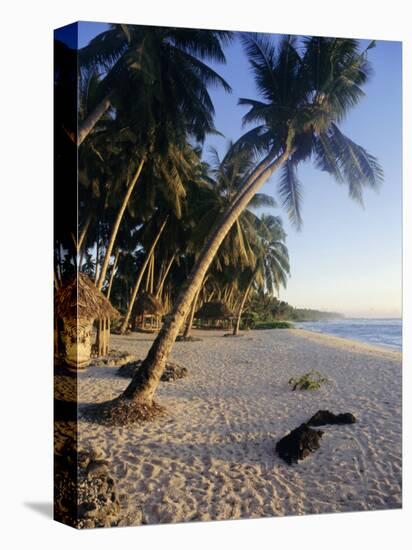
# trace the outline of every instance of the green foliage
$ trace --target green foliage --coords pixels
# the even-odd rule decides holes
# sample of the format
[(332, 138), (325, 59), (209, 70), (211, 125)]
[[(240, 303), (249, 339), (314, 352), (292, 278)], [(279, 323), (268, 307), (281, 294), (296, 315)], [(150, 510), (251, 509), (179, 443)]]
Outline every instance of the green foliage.
[(339, 319), (344, 317), (343, 315), (336, 312), (332, 312), (320, 311), (311, 309), (293, 308), (290, 319), (300, 322), (309, 321), (319, 321), (326, 320)]
[(293, 328), (293, 324), (289, 322), (283, 321), (274, 321), (270, 322), (259, 322), (255, 324), (254, 328), (257, 329), (284, 329)]
[[(239, 37), (251, 66), (257, 97), (240, 99), (239, 103), (249, 108), (243, 117), (246, 132), (237, 142), (231, 142), (222, 158), (211, 148), (209, 164), (201, 148), (207, 135), (218, 134), (211, 92), (213, 87), (230, 93), (230, 86), (215, 70), (215, 66), (226, 61), (225, 48), (235, 35), (228, 32), (113, 24), (79, 51), (71, 52), (63, 45), (57, 45), (56, 97), (63, 106), (67, 103), (65, 91), (75, 75), (68, 68), (79, 67), (79, 122), (85, 121), (103, 99), (110, 99), (110, 106), (99, 119), (78, 150), (78, 226), (69, 235), (65, 224), (58, 224), (55, 237), (57, 278), (63, 280), (77, 267), (93, 278), (98, 275), (110, 236), (129, 185), (142, 161), (144, 161), (136, 188), (129, 200), (116, 237), (115, 248), (121, 251), (114, 275), (110, 299), (119, 310), (125, 311), (138, 272), (160, 224), (167, 217), (167, 226), (154, 252), (151, 276), (167, 311), (171, 310), (180, 290), (187, 280), (203, 245), (208, 240), (212, 225), (246, 191), (251, 174), (258, 166), (266, 171), (284, 151), (291, 152), (278, 175), (280, 203), (296, 227), (301, 227), (303, 188), (297, 171), (299, 165), (309, 160), (340, 183), (346, 183), (351, 198), (361, 202), (364, 188), (378, 189), (384, 175), (377, 159), (343, 133), (339, 126), (350, 110), (364, 95), (370, 72), (367, 53), (373, 43), (362, 50), (358, 40), (326, 37), (285, 37), (277, 41), (267, 34), (241, 33)], [(272, 196), (257, 192), (232, 226), (215, 255), (199, 292), (199, 304), (213, 300), (223, 301), (241, 320), (240, 328), (290, 328), (290, 321), (311, 321), (338, 318), (339, 314), (296, 308), (275, 297), (291, 275), (285, 230), (280, 217), (266, 212), (277, 205)], [(62, 111), (56, 121), (60, 146), (67, 146), (68, 131), (76, 133)], [(70, 183), (77, 175), (67, 172), (66, 164), (57, 160), (58, 181)], [(81, 253), (73, 249), (75, 231), (85, 234)]]
[(295, 308), (286, 302), (279, 299), (267, 292), (258, 292), (251, 298), (247, 313), (249, 315), (253, 315), (256, 322), (289, 321), (303, 322), (304, 321), (315, 321), (342, 318), (342, 315), (334, 312), (327, 312), (310, 309)]
[(351, 39), (311, 36), (306, 37), (286, 36), (276, 43), (268, 34), (252, 33), (242, 33), (240, 38), (252, 70), (259, 98), (240, 98), (239, 104), (250, 109), (242, 118), (245, 125), (252, 126), (239, 140), (236, 145), (240, 148), (249, 148), (258, 156), (263, 154), (270, 163), (271, 153), (289, 150), (291, 154), (281, 169), (278, 189), (282, 205), (286, 210), (293, 225), (299, 229), (302, 224), (301, 206), (302, 200), (302, 187), (297, 171), (298, 165), (305, 161), (312, 160), (317, 168), (330, 174), (337, 182), (346, 184), (351, 198), (361, 203), (364, 188), (378, 189), (383, 180), (383, 171), (376, 158), (342, 132), (338, 126), (345, 118), (348, 113), (365, 96), (364, 85), (368, 82), (371, 71), (367, 51), (374, 47), (373, 41), (363, 50), (359, 41)]
[(312, 370), (307, 373), (297, 378), (293, 377), (287, 382), (292, 386), (292, 391), (299, 390), (315, 390), (320, 388), (322, 384), (330, 382), (327, 378), (322, 376), (317, 370)]

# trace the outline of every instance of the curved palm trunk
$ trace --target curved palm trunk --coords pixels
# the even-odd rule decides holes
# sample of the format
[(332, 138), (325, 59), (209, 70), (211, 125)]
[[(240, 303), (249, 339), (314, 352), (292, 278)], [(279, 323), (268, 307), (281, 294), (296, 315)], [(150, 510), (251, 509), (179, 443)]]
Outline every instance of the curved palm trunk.
[(113, 282), (114, 278), (115, 271), (117, 266), (118, 260), (120, 253), (120, 249), (118, 249), (116, 253), (115, 259), (113, 265), (111, 272), (108, 288), (106, 296), (108, 300), (109, 298), (110, 300), (110, 296)]
[(87, 117), (85, 120), (80, 123), (78, 127), (77, 140), (77, 144), (79, 147), (84, 140), (93, 129), (97, 123), (107, 111), (110, 108), (111, 104), (110, 96), (108, 96), (103, 99)]
[(242, 313), (247, 299), (249, 295), (257, 270), (255, 269), (253, 273), (246, 289), (242, 298), (241, 302), (239, 306), (236, 322), (233, 330), (233, 334), (234, 336), (238, 335), (239, 332)]
[(172, 311), (153, 344), (145, 360), (122, 395), (136, 403), (151, 405), (154, 395), (165, 367), (166, 362), (190, 306), (201, 283), (221, 244), (228, 232), (239, 216), (247, 206), (254, 195), (277, 169), (285, 163), (292, 151), (287, 148), (284, 153), (280, 155), (270, 164), (256, 175), (252, 173), (239, 194), (234, 199), (232, 203), (223, 215), (216, 223), (208, 239), (203, 247), (193, 268), (175, 303)]
[(197, 291), (193, 300), (188, 320), (187, 321), (183, 336), (184, 338), (188, 338), (191, 334), (193, 322), (197, 306), (199, 295), (202, 287), (201, 283)]
[(130, 184), (124, 197), (112, 229), (109, 241), (100, 273), (99, 279), (96, 285), (99, 291), (102, 289), (106, 276), (107, 271), (115, 242), (122, 219), (126, 208), (134, 188), (137, 182), (143, 167), (145, 160), (143, 157)]
[(153, 254), (158, 241), (165, 227), (167, 222), (167, 217), (162, 224), (141, 267), (138, 274), (136, 281), (129, 303), (126, 315), (120, 330), (121, 334), (125, 333), (128, 325), (134, 304), (146, 269), (150, 261)]

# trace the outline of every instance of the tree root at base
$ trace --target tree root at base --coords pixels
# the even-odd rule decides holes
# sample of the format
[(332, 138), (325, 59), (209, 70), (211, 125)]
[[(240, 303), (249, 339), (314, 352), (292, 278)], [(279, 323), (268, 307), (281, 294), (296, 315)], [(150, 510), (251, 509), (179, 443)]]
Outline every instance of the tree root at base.
[(158, 417), (164, 416), (166, 412), (165, 408), (153, 401), (151, 404), (141, 403), (135, 401), (124, 397), (119, 397), (113, 400), (101, 403), (89, 405), (83, 410), (83, 414), (86, 419), (93, 422), (109, 426), (123, 426), (147, 421), (151, 421)]

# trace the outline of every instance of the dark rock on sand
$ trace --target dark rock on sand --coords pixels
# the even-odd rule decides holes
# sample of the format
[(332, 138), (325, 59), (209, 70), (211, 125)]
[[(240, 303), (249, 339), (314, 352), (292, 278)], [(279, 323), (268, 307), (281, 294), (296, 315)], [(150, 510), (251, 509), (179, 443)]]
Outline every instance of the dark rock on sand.
[(176, 339), (176, 342), (197, 342), (202, 341), (202, 339), (197, 337), (189, 336), (186, 337), (182, 335), (178, 335)]
[(318, 426), (329, 424), (352, 424), (356, 422), (356, 419), (354, 415), (350, 413), (335, 414), (327, 410), (319, 410), (307, 421), (307, 425)]
[(89, 366), (108, 367), (121, 366), (136, 360), (138, 358), (133, 354), (126, 351), (111, 349), (106, 357), (93, 358)]
[(116, 375), (121, 377), (128, 378), (132, 378), (140, 367), (142, 363), (141, 359), (136, 361), (128, 362), (122, 366), (116, 371)]
[(292, 431), (276, 443), (276, 451), (281, 458), (286, 461), (289, 465), (305, 458), (320, 447), (319, 441), (323, 434), (323, 432), (319, 430), (315, 430), (311, 428), (306, 424), (303, 424)]
[[(164, 371), (161, 377), (161, 381), (172, 381), (186, 377), (188, 375), (188, 371), (186, 367), (176, 364), (177, 363), (168, 362)], [(140, 367), (143, 361), (139, 360), (125, 364), (117, 370), (116, 375), (127, 378), (132, 378), (137, 371)]]
[(106, 474), (108, 469), (108, 464), (106, 461), (102, 460), (93, 460), (95, 461), (90, 461), (88, 465), (87, 464), (86, 472), (89, 477), (98, 477)]
[(171, 381), (183, 378), (188, 375), (188, 371), (186, 367), (179, 365), (175, 363), (167, 363), (165, 370), (161, 377), (161, 381)]

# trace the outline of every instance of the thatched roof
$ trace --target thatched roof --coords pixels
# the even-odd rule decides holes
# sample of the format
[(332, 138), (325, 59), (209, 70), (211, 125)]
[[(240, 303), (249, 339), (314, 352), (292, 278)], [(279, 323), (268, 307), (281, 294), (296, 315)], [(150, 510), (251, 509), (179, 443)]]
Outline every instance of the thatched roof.
[(139, 294), (139, 295), (135, 303), (133, 310), (134, 315), (164, 315), (164, 309), (162, 305), (155, 296), (147, 292), (143, 292)]
[(91, 319), (106, 318), (115, 319), (119, 317), (118, 311), (112, 306), (107, 298), (98, 290), (93, 282), (86, 274), (79, 272), (65, 285), (57, 290), (55, 294), (55, 316), (58, 318), (74, 318)]
[(197, 311), (195, 316), (199, 318), (208, 319), (213, 319), (215, 320), (231, 318), (234, 315), (224, 302), (214, 301), (203, 303), (201, 308)]

